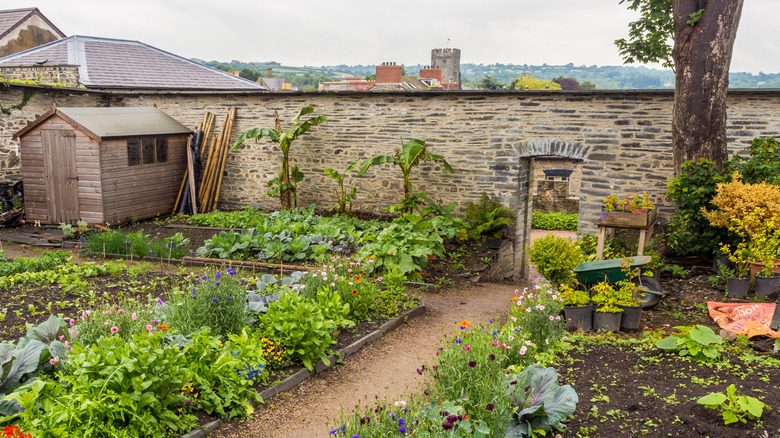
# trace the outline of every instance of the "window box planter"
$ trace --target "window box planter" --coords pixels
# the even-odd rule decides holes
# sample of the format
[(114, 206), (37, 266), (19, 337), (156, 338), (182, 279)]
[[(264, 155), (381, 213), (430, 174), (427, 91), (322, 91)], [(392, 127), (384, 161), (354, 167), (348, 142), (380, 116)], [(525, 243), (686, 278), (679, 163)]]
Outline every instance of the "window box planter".
[(602, 224), (614, 226), (645, 227), (651, 224), (656, 220), (657, 214), (657, 209), (646, 210), (631, 211), (602, 211)]

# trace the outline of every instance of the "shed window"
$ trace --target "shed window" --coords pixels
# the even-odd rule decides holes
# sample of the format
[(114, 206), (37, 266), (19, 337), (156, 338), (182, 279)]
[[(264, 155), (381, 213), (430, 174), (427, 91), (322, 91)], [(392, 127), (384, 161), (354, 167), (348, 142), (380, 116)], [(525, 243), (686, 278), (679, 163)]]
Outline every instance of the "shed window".
[(128, 165), (130, 166), (160, 163), (164, 163), (168, 161), (168, 146), (167, 137), (163, 136), (152, 137), (135, 137), (127, 139), (127, 143)]

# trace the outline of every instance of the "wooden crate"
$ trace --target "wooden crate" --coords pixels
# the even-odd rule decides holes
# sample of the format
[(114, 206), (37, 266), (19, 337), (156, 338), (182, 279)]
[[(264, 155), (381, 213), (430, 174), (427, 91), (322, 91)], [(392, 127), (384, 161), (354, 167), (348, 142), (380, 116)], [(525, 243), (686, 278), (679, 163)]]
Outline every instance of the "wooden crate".
[(635, 227), (645, 227), (652, 223), (656, 220), (657, 210), (653, 209), (646, 212), (635, 212), (615, 211), (607, 212), (607, 216), (602, 219), (602, 224), (620, 227), (622, 226)]

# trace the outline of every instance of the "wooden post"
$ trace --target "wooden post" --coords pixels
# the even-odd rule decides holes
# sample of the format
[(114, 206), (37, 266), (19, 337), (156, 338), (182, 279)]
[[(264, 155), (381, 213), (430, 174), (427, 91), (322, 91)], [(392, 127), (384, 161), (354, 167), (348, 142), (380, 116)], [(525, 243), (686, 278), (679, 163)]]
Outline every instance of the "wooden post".
[(197, 214), (196, 195), (196, 190), (194, 176), (194, 169), (193, 156), (191, 148), (191, 143), (192, 137), (189, 137), (187, 141), (186, 152), (187, 150), (187, 170), (189, 178), (188, 177), (190, 188), (190, 196), (192, 207), (193, 214)]

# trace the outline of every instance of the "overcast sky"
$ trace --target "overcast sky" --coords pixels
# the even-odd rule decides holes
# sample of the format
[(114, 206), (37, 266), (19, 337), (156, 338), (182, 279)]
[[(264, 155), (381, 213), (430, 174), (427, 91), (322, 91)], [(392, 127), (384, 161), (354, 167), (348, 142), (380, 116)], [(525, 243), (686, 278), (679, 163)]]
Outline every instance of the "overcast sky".
[[(553, 65), (572, 63), (576, 65), (618, 65), (623, 64), (612, 41), (627, 36), (627, 23), (637, 17), (616, 0), (459, 0), (395, 1), (227, 0), (1, 0), (0, 9), (10, 9), (36, 6), (66, 34), (137, 40), (187, 58), (195, 57), (207, 60), (275, 61), (288, 66), (354, 64), (374, 65), (388, 60), (401, 64), (430, 64), (430, 49), (437, 47), (461, 48), (461, 63)], [(731, 71), (780, 73), (780, 35), (776, 21), (780, 14), (780, 0), (746, 0), (735, 45)]]

